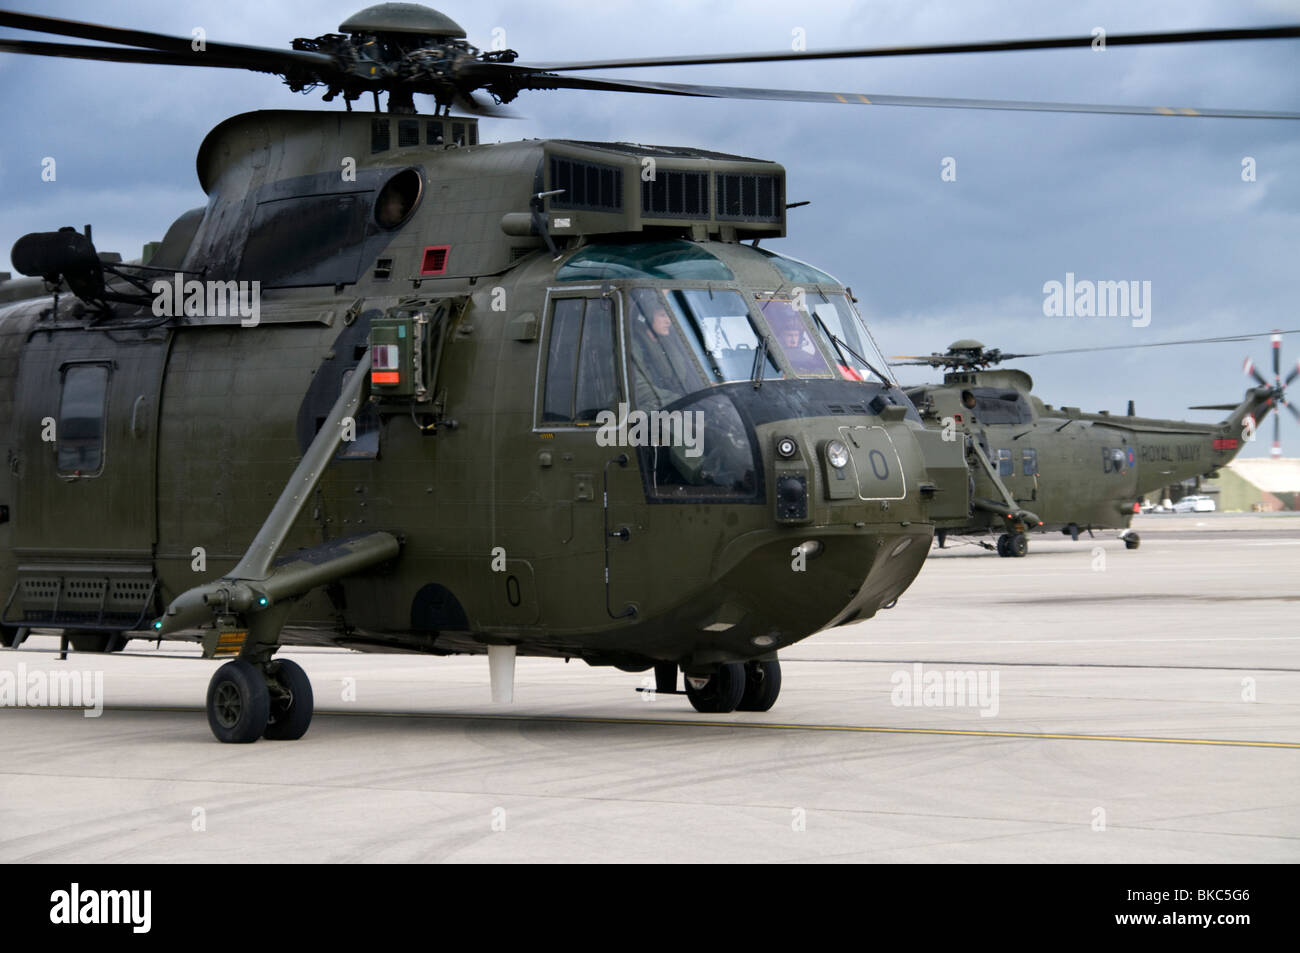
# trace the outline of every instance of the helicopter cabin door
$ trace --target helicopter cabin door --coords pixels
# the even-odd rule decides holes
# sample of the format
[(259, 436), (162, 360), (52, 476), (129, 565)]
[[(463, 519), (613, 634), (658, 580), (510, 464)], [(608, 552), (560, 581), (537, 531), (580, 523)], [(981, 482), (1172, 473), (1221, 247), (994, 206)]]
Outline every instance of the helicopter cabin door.
[(642, 497), (634, 451), (620, 447), (602, 422), (627, 407), (621, 372), (621, 346), (616, 299), (593, 288), (568, 288), (550, 297), (537, 381), (535, 429), (540, 439), (540, 491), (548, 506), (552, 537), (553, 569), (562, 578), (603, 580), (603, 585), (581, 588), (569, 602), (572, 610), (588, 615), (618, 614), (620, 605), (610, 609), (620, 579), (626, 580), (628, 551), (641, 543), (632, 525), (634, 506)]
[(35, 331), (27, 341), (21, 357), (14, 444), (19, 450), (14, 544), (19, 565), (17, 585), (4, 608), (5, 623), (110, 631), (140, 628), (155, 611), (156, 472), (157, 429), (162, 382), (170, 337), (168, 329), (70, 328)]

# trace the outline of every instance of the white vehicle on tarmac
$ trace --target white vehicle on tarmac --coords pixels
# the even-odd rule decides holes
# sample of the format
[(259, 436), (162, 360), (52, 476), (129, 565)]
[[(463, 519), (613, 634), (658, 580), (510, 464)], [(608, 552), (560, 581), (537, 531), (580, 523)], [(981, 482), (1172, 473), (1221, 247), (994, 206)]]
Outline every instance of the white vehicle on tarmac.
[(1175, 513), (1204, 512), (1213, 512), (1217, 509), (1214, 500), (1209, 497), (1196, 495), (1183, 497), (1172, 506)]

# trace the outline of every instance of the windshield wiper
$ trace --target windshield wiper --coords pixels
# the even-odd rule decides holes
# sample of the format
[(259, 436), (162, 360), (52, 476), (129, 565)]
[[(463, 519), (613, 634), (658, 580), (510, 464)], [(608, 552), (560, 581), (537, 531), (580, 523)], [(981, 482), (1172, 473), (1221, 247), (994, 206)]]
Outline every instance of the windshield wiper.
[(817, 312), (812, 309), (811, 314), (817, 324), (828, 337), (835, 347), (840, 358), (846, 366), (850, 363), (845, 357), (844, 352), (846, 350), (873, 373), (883, 382), (887, 383), (888, 379), (866, 359), (831, 331)]
[(769, 340), (766, 335), (762, 335), (760, 345), (756, 350), (754, 362), (751, 371), (751, 379), (755, 389), (761, 388), (762, 379), (760, 375), (763, 373), (769, 346)]

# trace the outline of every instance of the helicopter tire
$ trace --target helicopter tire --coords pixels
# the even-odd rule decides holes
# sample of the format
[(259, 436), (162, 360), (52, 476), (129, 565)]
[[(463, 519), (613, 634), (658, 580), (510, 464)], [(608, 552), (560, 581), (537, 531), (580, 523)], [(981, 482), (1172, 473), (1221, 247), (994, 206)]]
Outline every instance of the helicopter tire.
[(742, 701), (747, 681), (744, 663), (726, 663), (719, 666), (702, 687), (696, 689), (690, 677), (685, 678), (686, 693), (691, 704), (698, 713), (725, 713), (735, 711)]
[(1009, 538), (1007, 546), (1008, 551), (1007, 555), (1014, 557), (1023, 557), (1027, 555), (1028, 551), (1028, 541), (1026, 535), (1022, 533), (1011, 534)]
[(1135, 550), (1139, 548), (1140, 542), (1140, 535), (1132, 533), (1123, 538), (1127, 550)]
[(1008, 557), (1012, 555), (1009, 548), (1010, 534), (1002, 534), (997, 541), (997, 552), (1000, 557)]
[(270, 700), (269, 718), (262, 736), (269, 740), (298, 740), (306, 733), (311, 722), (314, 709), (314, 698), (310, 680), (302, 667), (289, 659), (279, 659), (269, 663), (268, 677), (274, 680), (283, 691), (281, 695), (273, 695)]
[(242, 659), (236, 659), (218, 668), (210, 681), (207, 695), (206, 706), (209, 725), (215, 737), (223, 743), (249, 743), (257, 741), (267, 729), (270, 712), (270, 694), (264, 677), (253, 665)]
[(764, 712), (771, 709), (779, 696), (781, 685), (781, 669), (779, 660), (752, 661), (745, 664), (745, 686), (741, 701), (736, 710)]
[(669, 693), (677, 690), (677, 664), (670, 662), (659, 662), (654, 665), (655, 691), (661, 693)]

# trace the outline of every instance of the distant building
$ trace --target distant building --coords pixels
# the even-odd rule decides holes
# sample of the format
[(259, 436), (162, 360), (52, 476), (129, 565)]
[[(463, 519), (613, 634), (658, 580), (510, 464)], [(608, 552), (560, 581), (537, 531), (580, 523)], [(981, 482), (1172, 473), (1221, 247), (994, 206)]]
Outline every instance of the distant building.
[(1300, 458), (1254, 458), (1250, 459), (1236, 459), (1220, 470), (1218, 479), (1203, 481), (1203, 486), (1212, 492), (1218, 490), (1217, 504), (1220, 511), (1259, 511), (1300, 510)]

